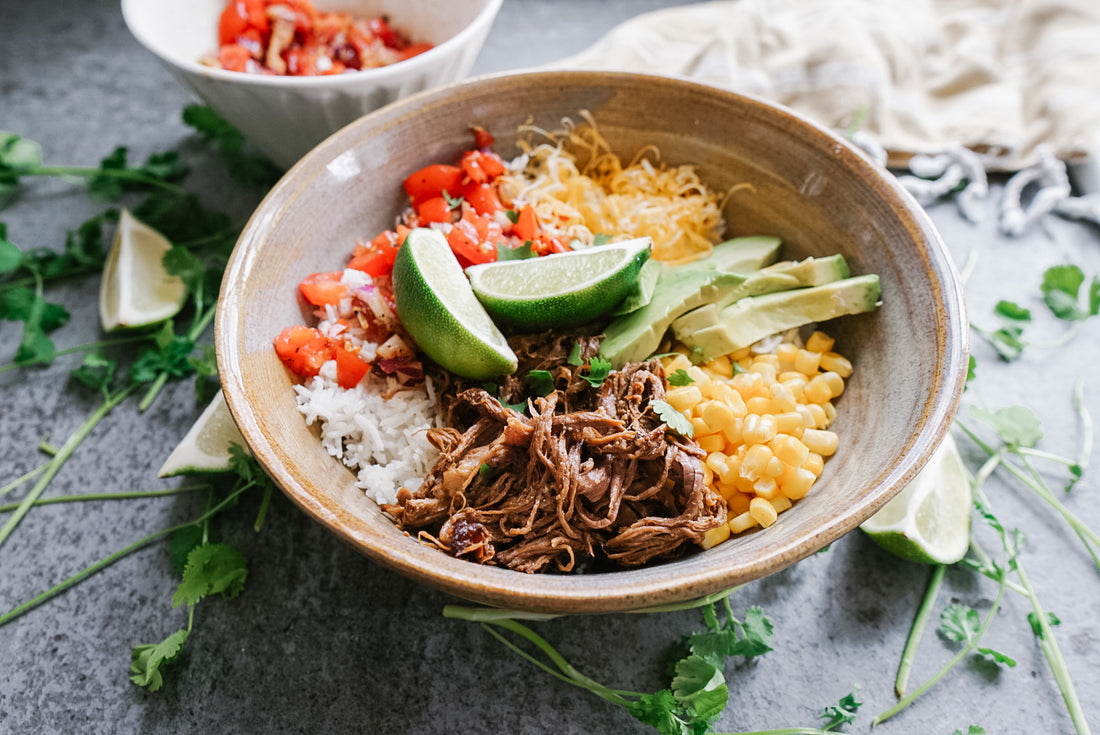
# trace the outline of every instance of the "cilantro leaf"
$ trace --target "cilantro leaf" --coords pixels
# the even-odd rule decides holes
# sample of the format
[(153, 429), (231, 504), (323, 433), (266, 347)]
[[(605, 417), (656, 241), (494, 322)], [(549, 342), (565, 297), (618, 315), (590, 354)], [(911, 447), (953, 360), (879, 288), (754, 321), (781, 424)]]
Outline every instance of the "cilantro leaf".
[(0, 209), (4, 208), (15, 199), (19, 191), (19, 177), (22, 169), (37, 167), (42, 165), (41, 149), (38, 143), (15, 134), (0, 131)]
[(976, 406), (971, 408), (971, 412), (974, 416), (994, 429), (1005, 444), (1011, 447), (1034, 447), (1043, 436), (1040, 422), (1031, 409), (1024, 406), (1012, 406), (999, 409), (994, 413)]
[(172, 598), (173, 606), (177, 607), (183, 604), (194, 605), (205, 597), (216, 594), (223, 594), (231, 598), (237, 596), (242, 589), (247, 575), (247, 567), (245, 559), (241, 553), (231, 546), (224, 544), (206, 543), (191, 550), (188, 556), (181, 583)]
[(672, 374), (668, 376), (667, 380), (669, 384), (677, 387), (684, 386), (694, 383), (694, 380), (683, 368), (678, 369)]
[(970, 725), (965, 734), (960, 727), (953, 731), (952, 735), (985, 735), (985, 729), (975, 725)]
[(236, 128), (226, 121), (211, 108), (197, 104), (186, 106), (183, 112), (183, 122), (196, 130), (203, 138), (216, 144), (226, 165), (228, 173), (238, 183), (256, 190), (265, 191), (273, 186), (284, 172), (266, 157), (250, 153), (245, 150), (245, 138)]
[(91, 388), (101, 391), (107, 391), (116, 368), (116, 361), (108, 359), (97, 353), (86, 353), (80, 366), (72, 370), (70, 374), (77, 380)]
[(186, 567), (188, 557), (193, 549), (203, 544), (203, 528), (199, 525), (190, 525), (179, 529), (170, 535), (168, 542), (169, 561), (178, 574), (182, 575)]
[(635, 701), (629, 701), (624, 706), (631, 715), (644, 724), (652, 726), (662, 735), (679, 735), (692, 732), (685, 729), (685, 723), (674, 714), (678, 709), (676, 700), (672, 692), (668, 689), (663, 689), (651, 694), (643, 694)]
[[(71, 315), (62, 305), (46, 302), (33, 290), (21, 287), (4, 289), (0, 294), (0, 319), (6, 319), (12, 321), (25, 321), (38, 318), (38, 328), (45, 332), (51, 332), (67, 323), (70, 319)], [(36, 310), (40, 310), (36, 317)]]
[(156, 644), (147, 644), (136, 646), (132, 649), (131, 672), (131, 679), (134, 683), (147, 688), (152, 692), (159, 690), (163, 685), (163, 678), (160, 670), (160, 666), (171, 661), (177, 656), (189, 634), (188, 629), (180, 629), (168, 636), (163, 642)]
[(553, 375), (549, 371), (543, 370), (532, 370), (527, 375), (525, 381), (530, 388), (541, 396), (546, 396), (553, 392), (555, 388)]
[(593, 241), (593, 246), (601, 246), (606, 244), (611, 241), (611, 235), (603, 233), (595, 233)]
[(863, 704), (854, 698), (859, 687), (855, 687), (851, 692), (840, 699), (837, 705), (826, 707), (819, 718), (829, 720), (821, 729), (827, 731), (843, 724), (851, 724), (855, 721), (858, 708)]
[(773, 650), (770, 644), (773, 628), (771, 621), (765, 615), (763, 609), (757, 606), (747, 608), (744, 623), (736, 624), (740, 637), (735, 645), (731, 650), (730, 655), (738, 655), (748, 658), (762, 655)]
[(967, 385), (976, 378), (976, 360), (974, 356), (970, 354), (968, 361), (967, 373), (964, 385)]
[(1049, 268), (1044, 272), (1041, 286), (1044, 302), (1057, 318), (1072, 321), (1080, 321), (1087, 317), (1087, 313), (1078, 306), (1078, 296), (1080, 288), (1084, 281), (1084, 274), (1077, 265), (1062, 265)]
[(503, 210), (506, 216), (512, 224), (516, 224), (518, 222), (519, 214), (516, 210), (512, 209)]
[(675, 698), (699, 717), (708, 720), (720, 714), (725, 707), (728, 700), (728, 690), (721, 668), (699, 656), (691, 655), (677, 663), (675, 669), (676, 674), (671, 683), (672, 692)]
[(1013, 302), (1005, 300), (1001, 300), (995, 305), (994, 309), (995, 313), (1004, 318), (1016, 321), (1031, 322), (1031, 314), (1029, 310)]
[(453, 197), (445, 190), (443, 190), (442, 195), (448, 207), (452, 210), (459, 209), (464, 201), (465, 201), (463, 196)]
[(532, 249), (532, 243), (528, 240), (522, 245), (513, 248), (503, 241), (499, 241), (496, 245), (497, 257), (498, 261), (519, 260), (530, 259), (536, 257)]
[(611, 371), (611, 363), (597, 355), (588, 360), (588, 373), (580, 376), (585, 380), (593, 387), (599, 387), (609, 375)]
[(129, 371), (132, 379), (140, 383), (154, 381), (162, 371), (172, 377), (183, 377), (192, 373), (195, 369), (190, 361), (190, 357), (196, 346), (195, 342), (171, 332), (171, 321), (166, 321), (163, 330), (156, 335), (156, 346), (144, 349), (131, 366)]
[(941, 613), (941, 622), (939, 630), (942, 635), (953, 642), (970, 642), (980, 627), (980, 619), (976, 610), (967, 606), (953, 603), (947, 606)]
[(224, 119), (210, 107), (198, 104), (192, 104), (185, 107), (182, 113), (183, 122), (201, 134), (203, 138), (215, 142), (222, 151), (236, 151), (242, 149), (245, 141), (242, 133)]
[(665, 401), (661, 400), (650, 400), (650, 406), (666, 425), (671, 430), (679, 434), (684, 437), (689, 438), (694, 435), (694, 428), (690, 421), (679, 411)]
[[(1043, 634), (1038, 618), (1033, 611), (1027, 614), (1027, 618), (1033, 632), (1037, 637), (1042, 638)], [(1061, 621), (1055, 613), (1047, 611), (1046, 613), (1048, 625), (1053, 626), (1061, 625)]]
[(1016, 661), (1008, 655), (987, 647), (977, 647), (975, 650), (979, 653), (988, 656), (993, 659), (994, 662), (1006, 665), (1011, 668), (1016, 667)]
[(14, 271), (21, 265), (22, 259), (22, 253), (16, 245), (8, 240), (6, 223), (0, 222), (0, 275), (10, 273)]
[(583, 365), (582, 350), (582, 344), (578, 339), (574, 344), (567, 359), (567, 363), (573, 366), (579, 366)]
[(110, 173), (124, 171), (127, 167), (128, 148), (119, 145), (106, 157), (100, 161), (99, 169), (100, 173), (91, 176), (88, 181), (88, 196), (94, 200), (109, 201), (117, 200), (122, 195), (122, 180), (116, 176), (110, 175)]

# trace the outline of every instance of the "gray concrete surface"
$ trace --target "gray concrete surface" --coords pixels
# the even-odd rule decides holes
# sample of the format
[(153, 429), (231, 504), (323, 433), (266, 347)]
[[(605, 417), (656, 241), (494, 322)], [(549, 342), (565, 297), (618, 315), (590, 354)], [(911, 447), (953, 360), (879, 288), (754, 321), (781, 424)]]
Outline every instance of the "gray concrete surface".
[[(162, 543), (146, 548), (0, 629), (0, 733), (404, 733), (646, 733), (627, 713), (550, 677), (504, 649), (478, 626), (441, 618), (442, 606), (455, 601), (367, 562), (277, 495), (262, 533), (252, 533), (255, 497), (217, 521), (215, 530), (245, 552), (251, 564), (245, 592), (233, 601), (210, 600), (198, 606), (192, 638), (159, 692), (150, 694), (128, 682), (130, 648), (157, 640), (185, 624), (185, 612), (170, 606), (176, 580)], [(127, 144), (135, 161), (158, 149), (183, 148), (205, 199), (244, 217), (257, 202), (234, 187), (179, 120), (188, 96), (127, 33), (114, 0), (5, 2), (0, 13), (0, 127), (41, 141), (47, 162), (93, 165), (117, 144)], [(892, 706), (894, 670), (929, 569), (892, 558), (855, 532), (827, 551), (733, 594), (734, 610), (760, 604), (775, 623), (774, 652), (751, 662), (731, 662), (726, 671), (732, 697), (716, 732), (816, 725), (820, 711), (859, 684), (863, 708), (849, 732), (869, 732), (871, 716)], [(943, 735), (978, 724), (988, 733), (1072, 733), (1056, 684), (1025, 621), (1027, 601), (1010, 593), (986, 640), (1015, 658), (1017, 667), (996, 670), (969, 659), (901, 715), (874, 732)], [(0, 614), (131, 540), (199, 513), (201, 498), (185, 495), (153, 500), (55, 505), (34, 509), (0, 550)], [(1100, 725), (1100, 574), (1058, 516), (999, 475), (987, 488), (1002, 519), (1028, 534), (1021, 559), (1046, 606), (1063, 620), (1055, 633), (1087, 716)], [(930, 210), (959, 264), (976, 257), (966, 289), (973, 322), (993, 326), (992, 306), (1002, 297), (1022, 302), (1036, 312), (1035, 341), (1051, 341), (1063, 328), (1045, 315), (1038, 299), (1039, 273), (1050, 264), (1077, 261), (1088, 274), (1100, 274), (1100, 235), (1096, 228), (1054, 219), (1015, 241), (996, 235), (993, 203), (980, 226), (962, 222), (951, 203)], [(1064, 348), (1030, 350), (1015, 364), (999, 363), (989, 346), (975, 340), (979, 379), (966, 394), (965, 406), (1027, 404), (1044, 421), (1043, 449), (1076, 456), (1081, 430), (1072, 410), (1071, 386), (1080, 375), (1087, 379), (1086, 402), (1096, 412), (1100, 324), (1090, 323)], [(47, 495), (161, 487), (155, 471), (198, 413), (189, 384), (172, 385), (145, 415), (129, 401), (109, 416), (60, 471)], [(665, 685), (661, 657), (669, 643), (703, 625), (697, 611), (658, 615), (614, 615), (554, 620), (536, 628), (584, 672), (613, 687), (650, 691)], [(665, 4), (656, 0), (507, 0), (475, 71), (493, 71), (547, 62), (584, 48), (623, 19)], [(94, 400), (66, 379), (77, 358), (67, 357), (49, 367), (0, 372), (0, 486), (43, 462), (35, 447), (43, 437), (60, 444), (93, 408)], [(61, 182), (37, 181), (0, 217), (19, 246), (60, 248), (65, 232), (102, 208)], [(70, 306), (72, 322), (55, 334), (61, 348), (98, 339), (94, 278), (51, 287), (50, 297)], [(995, 585), (962, 569), (950, 569), (936, 609), (956, 600), (987, 611)], [(928, 628), (911, 679), (916, 687), (956, 650)], [(1095, 529), (1100, 527), (1094, 468), (1065, 502)], [(0, 364), (10, 361), (19, 338), (18, 325), (0, 322)], [(983, 459), (964, 441), (967, 462), (975, 468)], [(25, 486), (0, 500), (19, 499)]]

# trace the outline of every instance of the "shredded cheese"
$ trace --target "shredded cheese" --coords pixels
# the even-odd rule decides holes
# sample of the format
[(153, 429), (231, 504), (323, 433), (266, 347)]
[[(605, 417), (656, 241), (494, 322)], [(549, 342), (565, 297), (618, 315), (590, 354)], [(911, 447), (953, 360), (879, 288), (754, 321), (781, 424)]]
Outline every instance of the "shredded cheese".
[[(578, 241), (590, 246), (599, 233), (614, 241), (649, 236), (653, 241), (652, 258), (671, 264), (687, 263), (709, 254), (724, 230), (720, 196), (706, 189), (691, 165), (665, 166), (656, 147), (649, 146), (638, 152), (630, 163), (625, 166), (598, 131), (589, 114), (582, 112), (585, 122), (581, 126), (566, 118), (560, 131), (546, 131), (530, 125), (522, 127), (519, 145), (522, 153), (499, 180), (500, 195), (516, 209), (530, 203), (545, 231), (564, 242)], [(532, 143), (534, 137), (545, 138), (544, 143)]]

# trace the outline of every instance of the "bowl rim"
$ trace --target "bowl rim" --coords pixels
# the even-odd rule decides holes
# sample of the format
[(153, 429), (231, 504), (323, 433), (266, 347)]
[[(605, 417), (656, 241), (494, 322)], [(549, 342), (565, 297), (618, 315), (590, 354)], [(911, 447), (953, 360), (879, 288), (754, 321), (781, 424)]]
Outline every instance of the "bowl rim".
[(492, 23), (504, 0), (485, 0), (484, 5), (475, 17), (456, 33), (441, 43), (422, 53), (396, 63), (342, 74), (309, 76), (265, 75), (236, 72), (201, 64), (196, 60), (180, 60), (164, 52), (143, 29), (132, 21), (130, 8), (147, 0), (121, 0), (122, 15), (127, 28), (139, 43), (169, 67), (197, 76), (256, 87), (272, 87), (292, 89), (320, 89), (341, 87), (353, 82), (359, 84), (375, 82), (384, 83), (401, 76), (414, 73), (431, 64), (439, 57), (467, 44), (468, 40), (480, 33), (482, 28)]
[[(620, 72), (557, 70), (525, 70), (482, 75), (414, 94), (371, 113), (335, 133), (302, 158), (267, 195), (247, 223), (226, 267), (214, 329), (220, 379), (229, 409), (256, 458), (286, 494), (311, 517), (371, 559), (431, 587), (484, 604), (544, 613), (599, 613), (644, 609), (695, 599), (772, 574), (807, 557), (855, 529), (909, 483), (924, 466), (948, 432), (964, 390), (970, 340), (961, 281), (949, 253), (927, 213), (888, 171), (842, 137), (802, 114), (774, 102), (677, 77)], [(698, 94), (729, 98), (794, 119), (801, 131), (831, 145), (847, 167), (882, 194), (915, 240), (925, 243), (929, 278), (940, 290), (937, 313), (943, 344), (942, 359), (935, 369), (934, 390), (923, 405), (916, 432), (908, 437), (903, 452), (885, 467), (868, 487), (879, 488), (875, 497), (864, 496), (842, 517), (828, 518), (812, 532), (775, 545), (750, 562), (734, 569), (679, 562), (587, 575), (531, 575), (456, 559), (422, 544), (385, 544), (372, 532), (344, 526), (334, 512), (335, 500), (319, 498), (297, 484), (273, 454), (272, 442), (246, 399), (241, 371), (232, 369), (244, 311), (234, 303), (236, 285), (247, 273), (253, 261), (252, 248), (263, 242), (263, 232), (272, 228), (301, 184), (345, 152), (344, 141), (358, 129), (384, 118), (400, 119), (436, 98), (446, 98), (458, 91), (519, 78), (534, 84), (611, 84), (628, 79), (658, 85), (689, 85)], [(661, 573), (676, 564), (676, 574)]]

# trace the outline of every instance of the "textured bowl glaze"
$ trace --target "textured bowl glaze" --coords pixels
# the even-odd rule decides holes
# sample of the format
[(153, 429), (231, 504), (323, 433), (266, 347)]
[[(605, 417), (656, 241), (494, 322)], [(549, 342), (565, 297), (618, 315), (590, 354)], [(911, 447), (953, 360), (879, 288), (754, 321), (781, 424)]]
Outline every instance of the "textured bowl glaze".
[(352, 73), (313, 77), (262, 76), (228, 71), (201, 65), (198, 59), (217, 50), (217, 27), (226, 0), (122, 0), (123, 17), (132, 34), (182, 82), (281, 166), (288, 167), (327, 136), (361, 116), (405, 96), (462, 79), (470, 71), (503, 0), (450, 0), (444, 9), (432, 0), (316, 0), (314, 4), (323, 11), (347, 11), (358, 18), (389, 17), (394, 27), (408, 34), (412, 40), (433, 43), (434, 49), (397, 64)]
[[(533, 72), (483, 78), (414, 96), (365, 117), (331, 137), (296, 165), (261, 204), (242, 235), (225, 276), (215, 331), (220, 373), (228, 404), (254, 454), (284, 491), (307, 513), (374, 560), (431, 586), (485, 604), (551, 612), (592, 612), (636, 609), (695, 598), (773, 573), (813, 553), (857, 527), (902, 488), (925, 463), (949, 427), (963, 390), (968, 349), (967, 325), (959, 281), (943, 245), (923, 210), (882, 170), (841, 139), (792, 112), (752, 98), (668, 78), (585, 72)], [(353, 475), (325, 452), (296, 409), (290, 377), (273, 352), (272, 340), (282, 328), (303, 320), (294, 289), (304, 274), (342, 267), (354, 242), (389, 227), (405, 203), (401, 179), (424, 164), (452, 160), (470, 144), (469, 124), (482, 124), (498, 138), (497, 150), (509, 154), (519, 125), (529, 120), (549, 128), (588, 109), (615, 150), (629, 159), (642, 146), (655, 144), (668, 162), (694, 164), (708, 184), (721, 191), (748, 182), (729, 198), (725, 213), (730, 235), (771, 234), (784, 238), (787, 258), (842, 252), (855, 273), (879, 273), (884, 301), (876, 313), (841, 318), (826, 327), (855, 366), (833, 424), (842, 441), (811, 494), (780, 516), (777, 523), (678, 561), (631, 570), (581, 575), (530, 575), (458, 560), (403, 535), (353, 484)]]

